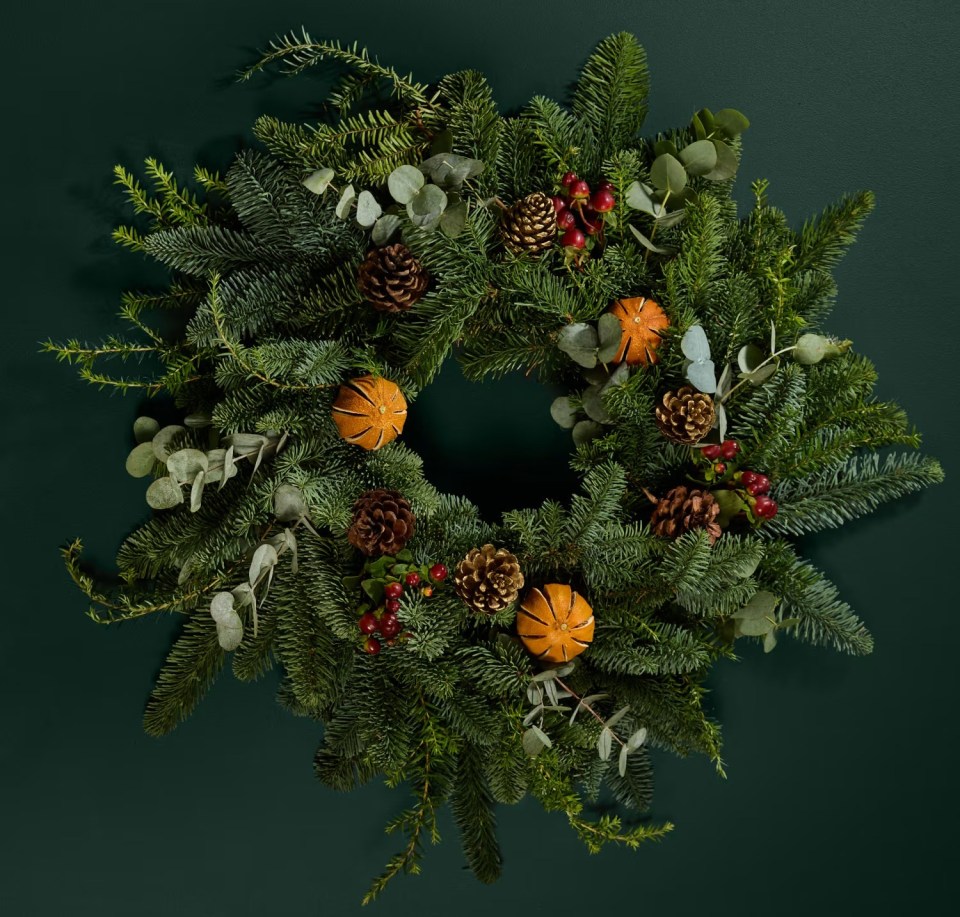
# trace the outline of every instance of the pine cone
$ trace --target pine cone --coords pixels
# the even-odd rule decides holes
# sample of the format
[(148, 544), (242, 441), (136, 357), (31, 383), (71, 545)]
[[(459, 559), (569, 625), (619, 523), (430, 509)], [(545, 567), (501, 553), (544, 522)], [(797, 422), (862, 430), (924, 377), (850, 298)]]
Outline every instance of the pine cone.
[(711, 492), (681, 485), (674, 488), (658, 501), (653, 511), (650, 521), (650, 527), (656, 535), (668, 538), (677, 538), (689, 531), (701, 528), (706, 529), (712, 545), (721, 536), (721, 530), (716, 518), (720, 511), (720, 506)]
[(409, 502), (397, 491), (385, 489), (372, 489), (360, 495), (353, 507), (353, 521), (347, 533), (348, 541), (367, 556), (393, 555), (401, 551), (412, 537), (415, 530), (415, 519)]
[(378, 311), (397, 312), (410, 308), (423, 296), (429, 282), (429, 277), (424, 268), (409, 249), (401, 243), (371, 249), (359, 269), (358, 284), (361, 293)]
[(664, 394), (655, 410), (656, 421), (660, 430), (668, 439), (681, 444), (693, 445), (705, 437), (712, 427), (715, 419), (715, 408), (711, 396), (694, 390), (691, 386), (684, 386), (675, 392), (669, 391)]
[(517, 558), (505, 549), (486, 544), (481, 548), (471, 549), (455, 570), (454, 581), (455, 590), (467, 605), (477, 612), (492, 614), (501, 610), (516, 600), (524, 580)]
[(504, 215), (501, 228), (504, 244), (516, 254), (538, 254), (552, 246), (556, 240), (557, 231), (556, 212), (551, 197), (542, 192), (534, 192), (517, 202)]

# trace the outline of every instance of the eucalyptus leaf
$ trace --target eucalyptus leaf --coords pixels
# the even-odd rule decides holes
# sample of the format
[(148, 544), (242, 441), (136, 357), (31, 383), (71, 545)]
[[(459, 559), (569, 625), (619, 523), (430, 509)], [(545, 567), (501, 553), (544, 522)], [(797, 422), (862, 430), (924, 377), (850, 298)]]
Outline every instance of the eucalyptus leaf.
[(281, 484), (274, 493), (274, 514), (278, 521), (287, 523), (298, 521), (309, 512), (307, 505), (299, 488), (290, 484)]
[(179, 450), (169, 455), (167, 462), (167, 467), (171, 477), (181, 483), (191, 483), (198, 476), (202, 477), (202, 473), (206, 471), (209, 465), (209, 461), (205, 453), (196, 449), (188, 448)]
[(234, 459), (234, 447), (231, 443), (225, 450), (223, 461), (223, 475), (218, 489), (222, 489), (228, 480), (237, 474), (237, 468)]
[(134, 437), (139, 444), (149, 443), (160, 430), (159, 424), (154, 418), (142, 416), (135, 419), (133, 426)]
[(718, 181), (728, 180), (736, 174), (738, 166), (736, 155), (732, 148), (722, 141), (714, 138), (712, 142), (716, 148), (717, 156), (717, 162), (714, 168), (703, 176), (709, 180)]
[(597, 745), (597, 751), (600, 759), (605, 761), (609, 759), (612, 748), (613, 735), (609, 728), (604, 727), (599, 734)]
[(399, 216), (395, 214), (389, 213), (381, 216), (374, 224), (371, 234), (371, 239), (375, 245), (381, 246), (386, 244), (401, 225), (401, 220)]
[(154, 468), (157, 461), (152, 442), (141, 442), (128, 454), (125, 464), (126, 472), (137, 479), (150, 475)]
[(717, 150), (713, 143), (705, 138), (689, 144), (680, 151), (679, 158), (689, 174), (700, 176), (704, 175), (713, 170), (717, 163)]
[(770, 339), (770, 348), (771, 354), (776, 352), (777, 335), (775, 322), (771, 318), (770, 326), (771, 330)]
[(538, 704), (532, 708), (524, 718), (522, 722), (524, 726), (528, 726), (535, 720), (542, 716), (545, 707), (541, 704)]
[(627, 206), (633, 209), (647, 213), (653, 216), (657, 216), (657, 206), (644, 185), (638, 181), (634, 181), (626, 190), (624, 194), (624, 200)]
[(236, 614), (234, 606), (235, 601), (234, 596), (231, 592), (221, 592), (214, 595), (211, 601), (210, 610), (210, 614), (214, 621), (218, 623), (228, 620), (231, 616)]
[(537, 755), (548, 745), (543, 740), (544, 733), (539, 729), (531, 725), (522, 735), (522, 746), (525, 753), (532, 757)]
[(726, 438), (728, 423), (728, 417), (726, 409), (722, 402), (715, 402), (715, 414), (719, 435), (721, 442)]
[(170, 425), (164, 427), (156, 433), (152, 441), (154, 452), (158, 460), (165, 464), (172, 450), (172, 444), (174, 440), (187, 430), (185, 427), (178, 425)]
[(609, 718), (605, 721), (605, 725), (608, 729), (612, 729), (630, 710), (630, 705), (625, 705), (619, 709)]
[(763, 365), (748, 373), (743, 374), (752, 385), (759, 385), (763, 383), (773, 376), (778, 370), (780, 363), (779, 357), (772, 361)]
[(362, 190), (357, 199), (357, 204), (356, 219), (358, 224), (363, 227), (368, 228), (372, 227), (380, 217), (382, 213), (382, 208), (370, 191)]
[(753, 371), (758, 365), (764, 361), (765, 357), (762, 350), (757, 346), (753, 344), (746, 344), (738, 351), (737, 362), (742, 373), (748, 373)]
[(605, 390), (619, 386), (626, 382), (630, 374), (630, 366), (625, 362), (621, 362), (616, 367), (603, 384), (603, 389)]
[(608, 424), (613, 420), (603, 401), (602, 395), (603, 387), (598, 385), (587, 387), (582, 396), (582, 405), (588, 417), (592, 420), (602, 424)]
[(184, 499), (180, 484), (167, 475), (153, 481), (146, 491), (146, 499), (149, 506), (155, 510), (170, 509), (182, 503)]
[(278, 555), (276, 550), (271, 544), (261, 544), (256, 550), (251, 561), (248, 573), (248, 580), (251, 586), (255, 586), (260, 581), (264, 574), (269, 572), (278, 563)]
[(737, 623), (738, 632), (743, 635), (752, 636), (763, 636), (768, 633), (777, 625), (773, 617), (777, 605), (779, 601), (778, 597), (768, 591), (760, 590), (743, 607), (732, 616)]
[(771, 653), (777, 644), (775, 629), (772, 629), (764, 635), (763, 646), (764, 653)]
[(574, 444), (579, 446), (589, 442), (605, 433), (603, 425), (592, 420), (581, 420), (574, 426), (572, 434)]
[(447, 236), (452, 238), (457, 236), (465, 230), (467, 220), (468, 206), (465, 201), (460, 201), (452, 206), (448, 206), (443, 212), (440, 218), (440, 229)]
[(660, 190), (675, 193), (679, 192), (685, 187), (687, 180), (687, 174), (683, 165), (672, 152), (662, 152), (653, 162), (650, 172), (650, 179), (653, 185)]
[(648, 733), (647, 727), (641, 727), (630, 736), (625, 746), (632, 752), (640, 747), (645, 743)]
[(335, 176), (334, 170), (327, 168), (321, 168), (311, 173), (308, 177), (303, 180), (303, 185), (314, 194), (321, 195), (326, 191)]
[(689, 382), (700, 391), (709, 394), (715, 393), (717, 386), (715, 367), (710, 359), (700, 362), (690, 362), (686, 367), (685, 374)]
[(655, 142), (654, 147), (654, 156), (667, 155), (671, 155), (675, 157), (679, 154), (676, 145), (670, 139), (660, 139)]
[(711, 354), (709, 342), (704, 329), (699, 325), (693, 325), (686, 331), (681, 340), (681, 350), (688, 359), (695, 362), (702, 362), (710, 360)]
[(191, 487), (190, 500), (190, 511), (194, 513), (200, 509), (202, 504), (202, 496), (205, 480), (204, 474), (196, 474)]
[(682, 208), (669, 212), (662, 210), (656, 221), (657, 225), (663, 228), (669, 228), (678, 224), (686, 217), (686, 211)]
[(732, 369), (731, 364), (726, 363), (717, 383), (717, 394), (722, 397), (724, 395), (730, 390), (732, 382)]
[(630, 750), (627, 745), (623, 745), (621, 748), (618, 759), (618, 772), (621, 777), (625, 776), (627, 770), (628, 758)]
[(237, 433), (230, 435), (223, 440), (228, 446), (233, 448), (235, 455), (244, 456), (254, 454), (260, 451), (263, 447), (269, 443), (269, 439), (265, 436), (260, 434)]
[(580, 365), (589, 368), (595, 366), (597, 361), (597, 351), (599, 344), (599, 339), (596, 329), (591, 325), (584, 323), (574, 323), (563, 327), (558, 336), (557, 347)]
[(614, 314), (607, 312), (600, 316), (597, 326), (599, 341), (599, 347), (596, 358), (603, 363), (609, 363), (615, 358), (620, 346), (623, 335), (623, 329), (620, 319)]
[(401, 165), (389, 175), (387, 183), (390, 194), (398, 203), (405, 205), (411, 202), (425, 184), (425, 178), (423, 172), (411, 165)]
[(231, 617), (223, 621), (218, 621), (216, 627), (218, 642), (222, 649), (229, 652), (237, 649), (242, 642), (243, 632), (243, 625), (239, 615), (235, 613)]
[(242, 583), (232, 589), (230, 594), (233, 596), (237, 606), (241, 608), (251, 606), (255, 601), (255, 593), (252, 587), (247, 583)]
[(198, 411), (187, 415), (184, 419), (184, 424), (189, 428), (198, 429), (208, 427), (212, 425), (212, 414), (207, 411)]
[(636, 239), (647, 249), (652, 252), (659, 254), (671, 254), (673, 250), (656, 245), (647, 237), (631, 224), (628, 224), (628, 227)]
[(480, 161), (450, 152), (441, 152), (432, 156), (420, 165), (420, 170), (430, 177), (433, 182), (442, 187), (449, 188), (459, 188), (463, 182), (480, 174), (484, 168), (484, 164)]
[(341, 219), (346, 219), (350, 212), (351, 207), (356, 197), (356, 192), (352, 184), (348, 184), (341, 193), (341, 196), (335, 209), (336, 216)]
[(422, 188), (407, 204), (407, 214), (411, 221), (417, 226), (424, 229), (433, 229), (438, 225), (447, 204), (447, 196), (438, 186), (430, 184)]
[(714, 120), (716, 125), (727, 137), (732, 138), (737, 136), (747, 129), (750, 123), (746, 116), (737, 110), (731, 108), (727, 108), (719, 111), (714, 114)]
[(560, 396), (553, 401), (550, 408), (550, 414), (554, 421), (561, 427), (565, 429), (572, 429), (576, 422), (577, 409), (572, 404), (569, 396)]

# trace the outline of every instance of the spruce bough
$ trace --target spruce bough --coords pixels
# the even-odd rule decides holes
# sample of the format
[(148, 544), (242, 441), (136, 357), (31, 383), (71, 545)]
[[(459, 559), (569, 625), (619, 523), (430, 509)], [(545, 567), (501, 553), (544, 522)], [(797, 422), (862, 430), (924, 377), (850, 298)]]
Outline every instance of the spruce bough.
[[(346, 791), (377, 777), (408, 788), (411, 804), (386, 828), (403, 839), (364, 900), (372, 900), (397, 873), (418, 873), (425, 845), (438, 841), (437, 809), (450, 803), (469, 867), (485, 883), (501, 874), (494, 809), (530, 794), (565, 817), (590, 851), (660, 838), (673, 827), (646, 821), (653, 787), (647, 747), (708, 755), (722, 774), (719, 726), (706, 711), (704, 679), (715, 659), (734, 656), (737, 639), (761, 639), (769, 652), (785, 636), (859, 655), (873, 647), (865, 625), (789, 538), (835, 527), (943, 478), (937, 462), (897, 451), (881, 460), (877, 451), (920, 444), (901, 409), (873, 397), (875, 372), (868, 360), (821, 330), (837, 291), (831, 273), (874, 203), (870, 193), (850, 194), (796, 232), (756, 182), (754, 207), (741, 218), (731, 195), (746, 118), (732, 109), (698, 111), (688, 126), (653, 137), (640, 136), (649, 90), (644, 50), (629, 33), (603, 40), (581, 71), (569, 108), (539, 96), (515, 116), (501, 115), (483, 75), (465, 70), (427, 86), (380, 63), (359, 47), (315, 40), (305, 32), (277, 39), (244, 79), (269, 66), (293, 74), (327, 61), (341, 68), (324, 121), (294, 125), (264, 115), (253, 128), (260, 147), (241, 152), (225, 176), (198, 166), (189, 190), (154, 159), (145, 163), (150, 190), (122, 166), (115, 172), (137, 218), (114, 232), (119, 244), (157, 259), (172, 272), (167, 290), (127, 293), (121, 307), (133, 337), (44, 345), (98, 386), (173, 399), (184, 423), (165, 428), (139, 417), (127, 470), (154, 479), (147, 494), (156, 514), (127, 538), (118, 555), (120, 579), (106, 584), (84, 569), (79, 540), (64, 550), (67, 568), (101, 623), (165, 612), (182, 614), (183, 624), (147, 705), (145, 729), (163, 736), (188, 716), (226, 664), (245, 682), (279, 668), (281, 704), (324, 725), (314, 769), (324, 784)], [(410, 409), (452, 352), (476, 381), (521, 369), (569, 388), (553, 416), (572, 431), (581, 493), (488, 521), (462, 497), (440, 493), (423, 476), (420, 459), (398, 439), (373, 451), (345, 442), (330, 416), (340, 386), (364, 376), (394, 382)], [(596, 614), (592, 642), (570, 663), (542, 666), (515, 636), (516, 603), (486, 615), (464, 604), (446, 577), (469, 552), (486, 544), (510, 552), (527, 587), (569, 583)], [(359, 497), (389, 490), (388, 523), (370, 516), (361, 546), (402, 535), (394, 554), (364, 556), (347, 538)], [(631, 352), (607, 310), (628, 296), (636, 322), (659, 316)], [(406, 275), (357, 277), (371, 249), (401, 244), (383, 264)], [(545, 240), (542, 198), (519, 210), (516, 204), (543, 192), (556, 197), (558, 241)], [(149, 322), (158, 309), (184, 317), (183, 333), (167, 337)], [(588, 815), (600, 794), (611, 795), (630, 817)], [(160, 371), (142, 376), (113, 368), (147, 357)], [(639, 366), (614, 361), (616, 352), (645, 354)], [(375, 290), (389, 310), (366, 302), (360, 286)]]

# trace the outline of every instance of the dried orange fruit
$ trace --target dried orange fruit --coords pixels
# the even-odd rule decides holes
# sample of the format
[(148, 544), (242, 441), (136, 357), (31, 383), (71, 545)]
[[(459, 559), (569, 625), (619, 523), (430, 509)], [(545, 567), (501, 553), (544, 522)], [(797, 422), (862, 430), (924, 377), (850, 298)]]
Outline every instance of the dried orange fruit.
[(542, 661), (558, 664), (566, 662), (583, 652), (592, 641), (594, 633), (594, 618), (592, 609), (585, 599), (568, 585), (558, 584), (547, 584), (542, 589), (534, 588), (529, 591), (521, 604), (517, 617), (517, 631), (524, 645), (528, 651)]
[(402, 432), (407, 414), (407, 402), (396, 383), (381, 377), (368, 375), (351, 381), (341, 387), (332, 409), (333, 419), (343, 440), (369, 450), (376, 450), (392, 441)]
[(621, 299), (615, 302), (610, 311), (620, 320), (622, 335), (619, 349), (615, 358), (615, 362), (625, 362), (629, 365), (651, 365), (658, 361), (656, 351), (662, 341), (659, 332), (669, 327), (670, 323), (666, 314), (657, 302), (649, 298), (640, 296)]

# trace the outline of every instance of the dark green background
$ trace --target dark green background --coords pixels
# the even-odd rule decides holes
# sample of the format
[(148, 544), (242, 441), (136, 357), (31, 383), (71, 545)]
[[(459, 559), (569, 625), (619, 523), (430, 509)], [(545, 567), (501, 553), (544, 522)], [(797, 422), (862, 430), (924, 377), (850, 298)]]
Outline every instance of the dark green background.
[[(263, 79), (236, 87), (229, 75), (273, 34), (304, 23), (317, 35), (356, 39), (425, 80), (465, 66), (486, 70), (505, 109), (537, 92), (560, 95), (594, 42), (612, 30), (632, 29), (647, 46), (653, 77), (649, 130), (684, 123), (698, 106), (737, 106), (752, 118), (741, 171), (741, 201), (755, 175), (771, 179), (771, 197), (799, 223), (845, 190), (871, 187), (879, 206), (839, 273), (841, 296), (830, 327), (877, 361), (882, 396), (901, 400), (953, 475), (945, 486), (812, 542), (808, 549), (865, 617), (878, 640), (873, 657), (857, 660), (785, 642), (771, 657), (745, 646), (741, 664), (723, 664), (713, 679), (713, 705), (725, 724), (729, 780), (718, 780), (704, 762), (659, 758), (655, 817), (676, 821), (677, 831), (658, 848), (588, 857), (559, 818), (526, 804), (500, 812), (506, 876), (496, 887), (481, 887), (464, 871), (453, 826), (445, 819), (446, 844), (428, 852), (423, 877), (398, 881), (376, 908), (381, 915), (577, 914), (607, 905), (622, 913), (760, 915), (940, 913), (949, 907), (956, 856), (955, 572), (957, 408), (954, 382), (957, 345), (958, 8), (955, 3), (687, 2), (339, 3), (231, 0), (99, 3), (27, 3), (6, 12), (4, 61), (2, 422), (3, 568), (0, 909), (5, 915), (306, 915), (354, 913), (367, 880), (396, 846), (380, 832), (403, 798), (380, 787), (342, 796), (323, 789), (310, 774), (317, 729), (280, 711), (269, 684), (242, 686), (225, 677), (191, 721), (165, 741), (141, 733), (141, 710), (175, 623), (163, 618), (110, 630), (95, 627), (60, 567), (57, 545), (82, 532), (94, 559), (107, 565), (120, 537), (144, 516), (143, 486), (122, 472), (137, 401), (97, 394), (36, 350), (40, 338), (99, 337), (120, 328), (114, 316), (121, 288), (156, 278), (147, 263), (113, 249), (106, 237), (123, 212), (108, 179), (112, 164), (156, 153), (175, 166), (223, 163), (258, 113), (308, 114), (320, 84)], [(463, 390), (452, 373), (422, 401), (427, 438), (458, 417), (446, 451), (433, 447), (427, 469), (457, 481), (487, 509), (501, 504), (512, 463), (543, 492), (565, 491), (563, 443), (542, 413), (551, 396), (512, 384)], [(500, 418), (515, 390), (537, 418), (528, 424)]]

